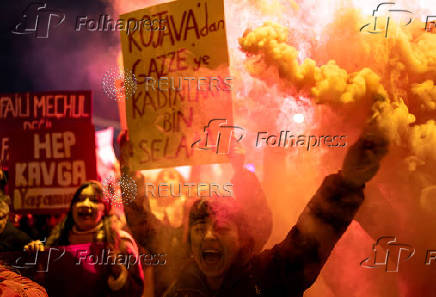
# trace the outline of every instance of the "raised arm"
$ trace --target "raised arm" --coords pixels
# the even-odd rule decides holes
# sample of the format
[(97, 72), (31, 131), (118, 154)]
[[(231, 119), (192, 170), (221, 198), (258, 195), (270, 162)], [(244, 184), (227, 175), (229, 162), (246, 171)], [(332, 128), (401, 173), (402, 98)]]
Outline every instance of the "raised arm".
[(138, 191), (137, 195), (131, 203), (124, 203), (124, 208), (127, 224), (134, 238), (138, 244), (151, 252), (160, 251), (161, 248), (160, 243), (157, 237), (162, 237), (166, 234), (172, 234), (176, 231), (170, 226), (166, 225), (162, 222), (151, 212), (148, 198), (145, 194), (144, 184), (144, 180), (142, 175), (136, 173), (130, 169), (129, 161), (132, 155), (132, 150), (131, 143), (129, 140), (127, 131), (123, 131), (119, 136), (120, 150), (120, 163), (121, 175), (129, 176), (134, 178), (137, 185)]
[(366, 132), (359, 139), (347, 152), (342, 169), (339, 173), (326, 177), (321, 186), (306, 207), (295, 225), (288, 234), (285, 240), (275, 246), (270, 250), (264, 252), (254, 259), (253, 263), (256, 267), (257, 277), (265, 289), (286, 294), (301, 294), (315, 281), (333, 248), (352, 220), (364, 198), (363, 191), (365, 183), (371, 179), (377, 172), (380, 161), (387, 151), (387, 140), (379, 133)]

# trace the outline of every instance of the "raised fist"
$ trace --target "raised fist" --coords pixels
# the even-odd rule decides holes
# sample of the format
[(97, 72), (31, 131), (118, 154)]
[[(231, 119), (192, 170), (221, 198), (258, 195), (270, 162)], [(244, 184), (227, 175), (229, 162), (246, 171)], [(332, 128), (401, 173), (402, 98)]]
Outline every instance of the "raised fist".
[(381, 159), (387, 154), (389, 143), (386, 136), (379, 130), (373, 128), (365, 131), (359, 138), (356, 143), (350, 147), (344, 160), (341, 173), (345, 181), (351, 185), (358, 187), (362, 186), (372, 178), (377, 173)]

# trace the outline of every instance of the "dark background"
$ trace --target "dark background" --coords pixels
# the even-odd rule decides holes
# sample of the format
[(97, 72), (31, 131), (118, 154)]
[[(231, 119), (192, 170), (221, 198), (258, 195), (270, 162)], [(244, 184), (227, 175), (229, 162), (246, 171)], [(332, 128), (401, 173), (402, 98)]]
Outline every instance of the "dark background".
[[(1, 43), (0, 56), (1, 74), (0, 93), (35, 91), (64, 90), (92, 90), (94, 123), (97, 130), (111, 126), (115, 128), (115, 137), (119, 131), (119, 116), (116, 102), (107, 97), (102, 88), (102, 79), (105, 73), (117, 66), (117, 57), (120, 52), (119, 32), (82, 31), (75, 32), (76, 20), (78, 16), (86, 16), (97, 20), (101, 14), (108, 14), (115, 20), (119, 18), (114, 12), (110, 3), (96, 0), (73, 0), (42, 1), (2, 0), (0, 6), (0, 33)], [(28, 5), (35, 2), (47, 3), (46, 9), (56, 10), (65, 13), (66, 17), (63, 23), (56, 27), (59, 18), (54, 17), (50, 26), (48, 38), (36, 38), (35, 34), (19, 35), (10, 32), (17, 24), (24, 21), (23, 16), (25, 10)]]

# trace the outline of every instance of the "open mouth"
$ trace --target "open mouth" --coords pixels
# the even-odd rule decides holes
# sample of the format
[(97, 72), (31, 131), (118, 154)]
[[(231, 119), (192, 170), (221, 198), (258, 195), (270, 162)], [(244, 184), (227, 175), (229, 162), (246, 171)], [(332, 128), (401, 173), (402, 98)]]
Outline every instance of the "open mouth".
[(79, 208), (77, 214), (80, 219), (85, 220), (90, 220), (94, 219), (95, 215), (95, 210), (91, 208)]
[(223, 256), (223, 254), (221, 251), (214, 249), (206, 249), (202, 251), (202, 257), (204, 262), (209, 265), (214, 265), (218, 264), (221, 260)]

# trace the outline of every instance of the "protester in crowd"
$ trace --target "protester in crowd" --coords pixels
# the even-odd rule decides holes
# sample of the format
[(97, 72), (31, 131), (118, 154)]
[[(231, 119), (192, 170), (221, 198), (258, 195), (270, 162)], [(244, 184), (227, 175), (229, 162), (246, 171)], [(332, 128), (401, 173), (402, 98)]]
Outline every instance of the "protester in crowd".
[(185, 180), (181, 174), (174, 168), (165, 168), (160, 171), (157, 176), (154, 184), (156, 189), (161, 185), (165, 185), (167, 191), (163, 193), (152, 191), (153, 195), (149, 196), (151, 210), (158, 219), (174, 227), (180, 227), (182, 224), (185, 206), (187, 198), (183, 190), (183, 187)]
[[(101, 246), (117, 260), (119, 255), (131, 256), (138, 260), (138, 251), (137, 246), (131, 235), (124, 231), (120, 230), (110, 213), (111, 205), (103, 196), (103, 190), (101, 184), (95, 181), (90, 181), (81, 185), (73, 197), (69, 211), (65, 219), (55, 227), (48, 239), (45, 247), (40, 241), (35, 241), (26, 246), (27, 250), (37, 250), (42, 251), (50, 247), (54, 247), (85, 244), (90, 244), (89, 251), (99, 250), (95, 246)], [(61, 271), (55, 271), (56, 283), (48, 281), (46, 287), (50, 297), (64, 297), (69, 296), (73, 297), (98, 296), (151, 296), (152, 286), (151, 281), (147, 279), (144, 286), (144, 277), (140, 260), (121, 263), (117, 261), (108, 261), (109, 265), (94, 265), (94, 274), (84, 271), (83, 274), (73, 274), (77, 268), (73, 265), (66, 267)], [(47, 275), (54, 271), (48, 271)]]
[(24, 246), (32, 239), (26, 234), (18, 229), (9, 221), (10, 201), (9, 197), (6, 195), (0, 195), (0, 252), (23, 251)]
[(34, 214), (27, 213), (27, 214), (16, 216), (17, 224), (19, 229), (27, 234), (34, 240), (39, 239), (44, 239), (39, 237), (40, 232), (36, 226), (35, 222), (36, 216), (32, 215)]
[(248, 219), (240, 209), (244, 207), (238, 200), (206, 199), (197, 201), (191, 209), (189, 220), (189, 227), (187, 240), (193, 260), (185, 267), (177, 280), (163, 296), (168, 297), (179, 297), (188, 296), (192, 297), (271, 296), (303, 296), (304, 291), (313, 284), (335, 245), (350, 223), (364, 199), (363, 190), (365, 185), (377, 172), (380, 160), (387, 153), (387, 141), (377, 133), (366, 132), (348, 151), (341, 171), (326, 178), (285, 239), (271, 249), (258, 254), (253, 247), (253, 235)]
[(38, 284), (25, 277), (19, 275), (9, 270), (4, 266), (0, 264), (0, 297), (48, 297), (45, 289)]
[(37, 239), (44, 239), (49, 237), (53, 229), (65, 218), (66, 214), (67, 213), (57, 213), (53, 214), (39, 215), (34, 215), (34, 227), (37, 231)]
[[(161, 221), (146, 207), (148, 198), (143, 193), (139, 193), (133, 203), (125, 204), (125, 208), (127, 223), (131, 230), (134, 237), (140, 245), (157, 254), (166, 254), (166, 265), (155, 266), (154, 270), (155, 274), (155, 296), (160, 296), (178, 276), (182, 268), (189, 260), (189, 256), (185, 239), (186, 231), (183, 225), (179, 227), (173, 227)], [(237, 200), (244, 206), (239, 211), (246, 213), (251, 213), (250, 218), (247, 223), (250, 227), (249, 234), (251, 234), (253, 250), (259, 252), (267, 241), (272, 231), (272, 214), (267, 204), (266, 197), (255, 174), (243, 168), (244, 160), (244, 154), (242, 148), (234, 144), (230, 155), (230, 159), (234, 172), (234, 177), (232, 178), (233, 192)], [(128, 139), (128, 135), (125, 131), (119, 137), (121, 152), (120, 162), (122, 174), (126, 174), (130, 176), (136, 176), (135, 173), (130, 171), (130, 167), (128, 163), (131, 155), (131, 144)], [(234, 199), (231, 197), (222, 197), (225, 199)]]

